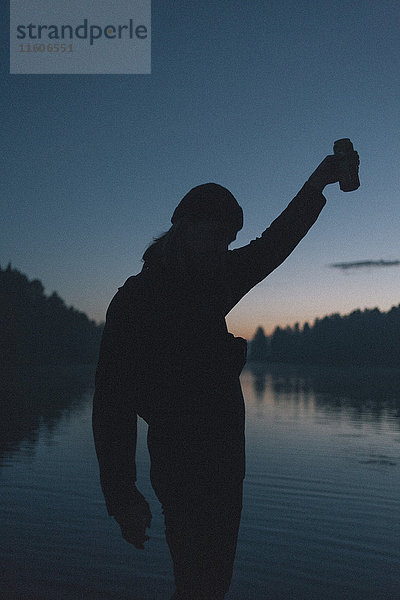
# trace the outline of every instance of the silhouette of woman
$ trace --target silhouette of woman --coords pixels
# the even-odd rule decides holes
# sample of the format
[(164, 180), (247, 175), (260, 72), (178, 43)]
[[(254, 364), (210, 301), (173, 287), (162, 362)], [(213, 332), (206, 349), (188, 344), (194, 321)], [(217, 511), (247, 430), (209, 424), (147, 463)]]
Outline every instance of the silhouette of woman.
[(151, 519), (149, 505), (135, 486), (136, 476), (135, 457), (137, 414), (148, 423), (148, 444), (151, 460), (151, 483), (163, 507), (167, 541), (173, 561), (176, 590), (174, 600), (221, 600), (228, 591), (231, 579), (242, 506), (242, 483), (245, 471), (244, 405), (239, 376), (246, 359), (246, 341), (227, 332), (225, 317), (243, 296), (284, 261), (315, 222), (326, 201), (322, 193), (324, 186), (338, 180), (338, 157), (327, 156), (288, 206), (262, 235), (245, 246), (231, 251), (227, 248), (243, 225), (242, 210), (232, 194), (224, 187), (211, 183), (195, 187), (182, 199), (172, 215), (172, 227), (146, 250), (142, 272), (128, 279), (114, 297), (108, 309), (97, 370), (93, 412), (93, 427), (102, 487), (108, 511), (120, 525), (123, 537), (137, 548), (143, 549)]

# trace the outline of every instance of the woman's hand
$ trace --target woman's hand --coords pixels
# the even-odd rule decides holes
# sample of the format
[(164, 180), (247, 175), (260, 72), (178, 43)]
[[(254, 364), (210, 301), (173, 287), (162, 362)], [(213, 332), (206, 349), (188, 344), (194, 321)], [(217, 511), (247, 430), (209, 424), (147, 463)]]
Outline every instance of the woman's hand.
[(138, 492), (141, 497), (140, 501), (129, 508), (129, 511), (114, 516), (121, 529), (122, 537), (129, 543), (134, 545), (138, 549), (144, 549), (144, 543), (150, 538), (146, 533), (146, 528), (150, 528), (152, 516), (149, 505), (142, 495)]
[[(321, 192), (322, 192), (325, 186), (339, 181), (340, 173), (340, 164), (342, 160), (348, 160), (348, 156), (328, 155), (320, 164), (307, 181), (314, 188)], [(355, 160), (359, 165), (359, 158), (358, 153), (354, 150)]]

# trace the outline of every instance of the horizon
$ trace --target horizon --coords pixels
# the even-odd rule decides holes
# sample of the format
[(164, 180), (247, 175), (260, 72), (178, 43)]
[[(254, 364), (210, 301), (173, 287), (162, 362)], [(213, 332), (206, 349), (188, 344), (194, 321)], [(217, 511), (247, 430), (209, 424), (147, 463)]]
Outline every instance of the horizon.
[[(262, 323), (256, 325), (252, 334), (241, 336), (250, 341), (252, 341), (256, 332), (259, 328), (263, 329), (265, 335), (269, 337), (273, 334), (276, 328), (285, 329), (289, 327), (292, 329), (295, 325), (299, 325), (301, 331), (306, 323), (311, 326), (318, 320), (338, 314), (342, 317), (347, 316), (354, 312), (359, 311), (363, 312), (365, 311), (377, 309), (382, 313), (387, 313), (392, 309), (400, 306), (400, 299), (398, 304), (394, 304), (386, 310), (382, 310), (378, 307), (355, 307), (347, 313), (341, 313), (337, 311), (328, 314), (318, 315), (311, 319), (302, 322), (298, 321), (291, 323), (277, 324), (268, 332)], [(21, 275), (27, 277), (28, 281), (39, 280), (43, 287), (45, 296), (49, 297), (53, 294), (57, 294), (59, 297), (65, 304), (67, 308), (73, 308), (73, 309), (83, 313), (98, 326), (103, 326), (106, 320), (100, 321), (94, 319), (84, 311), (77, 306), (69, 305), (57, 290), (48, 291), (43, 281), (39, 278), (31, 278), (28, 273), (24, 273), (10, 262), (4, 268), (0, 263), (0, 271), (5, 272), (10, 269), (12, 271), (17, 271)]]

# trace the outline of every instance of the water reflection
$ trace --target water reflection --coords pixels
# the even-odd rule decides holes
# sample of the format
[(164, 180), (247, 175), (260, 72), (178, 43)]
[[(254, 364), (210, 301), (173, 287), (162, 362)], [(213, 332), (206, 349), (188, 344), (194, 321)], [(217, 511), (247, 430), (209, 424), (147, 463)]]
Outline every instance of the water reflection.
[(400, 370), (396, 369), (370, 368), (357, 367), (353, 368), (344, 368), (308, 365), (292, 365), (272, 363), (267, 365), (257, 364), (247, 365), (246, 372), (251, 374), (254, 397), (259, 404), (272, 397), (275, 403), (290, 401), (293, 404), (300, 404), (304, 407), (311, 405), (316, 409), (330, 415), (343, 413), (350, 419), (355, 421), (365, 418), (379, 422), (384, 418), (396, 419), (400, 429)]
[(83, 394), (93, 385), (94, 371), (94, 365), (85, 365), (69, 367), (44, 367), (22, 372), (17, 376), (3, 378), (0, 383), (1, 387), (0, 401), (1, 405), (0, 436), (0, 466), (7, 464), (10, 457), (21, 451), (22, 444), (25, 457), (33, 454), (40, 426), (44, 426), (50, 439), (60, 419), (66, 412), (74, 409), (84, 400)]
[[(400, 521), (400, 456), (399, 407), (400, 372), (391, 371), (275, 365), (264, 368), (253, 366), (244, 371), (242, 378), (247, 411), (247, 473), (245, 483), (245, 501), (233, 584), (228, 600), (252, 600), (259, 597), (277, 600), (384, 600), (397, 598), (400, 587), (399, 525)], [(93, 368), (40, 372), (2, 386), (2, 413), (0, 439), (0, 464), (13, 466), (1, 470), (0, 524), (2, 577), (2, 597), (45, 599), (107, 598), (161, 600), (172, 594), (171, 564), (164, 536), (164, 526), (160, 506), (151, 491), (145, 426), (140, 421), (137, 457), (140, 488), (150, 500), (154, 516), (148, 553), (134, 553), (107, 516), (100, 488), (91, 428), (91, 404), (88, 392), (93, 380)], [(35, 458), (23, 460), (30, 451)]]
[[(264, 365), (254, 363), (246, 366), (244, 378), (251, 377), (252, 401), (261, 406), (268, 399), (277, 404), (287, 403), (305, 411), (316, 410), (330, 416), (343, 414), (350, 420), (355, 422), (367, 419), (376, 423), (389, 418), (400, 428), (400, 369), (344, 368), (302, 365), (291, 365), (275, 363)], [(83, 394), (93, 386), (94, 365), (84, 366), (38, 368), (1, 381), (0, 466), (4, 464), (5, 458), (20, 452), (22, 443), (25, 457), (33, 453), (40, 426), (44, 425), (49, 440), (62, 415), (78, 406), (84, 399)]]

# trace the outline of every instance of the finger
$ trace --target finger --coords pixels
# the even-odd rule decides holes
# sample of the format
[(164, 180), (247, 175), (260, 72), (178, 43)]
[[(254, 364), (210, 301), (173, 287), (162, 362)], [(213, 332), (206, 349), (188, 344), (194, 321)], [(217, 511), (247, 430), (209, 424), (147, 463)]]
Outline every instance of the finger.
[(132, 542), (132, 546), (133, 544), (135, 548), (140, 550), (144, 550), (144, 543), (138, 542)]
[(149, 537), (147, 536), (140, 536), (142, 537), (137, 536), (125, 535), (123, 533), (123, 539), (134, 546), (135, 548), (140, 549), (144, 549), (144, 541), (148, 541)]
[(142, 538), (143, 539), (137, 540), (137, 539), (132, 542), (136, 549), (144, 549), (144, 543), (150, 539), (147, 535)]
[(144, 526), (133, 529), (121, 529), (122, 536), (127, 542), (132, 544), (138, 548), (143, 548), (144, 542), (148, 540), (150, 537), (146, 535)]
[(135, 540), (137, 541), (133, 542), (132, 542), (135, 548), (142, 550), (144, 549), (144, 543), (149, 540), (149, 537), (147, 536), (146, 535), (142, 541)]

